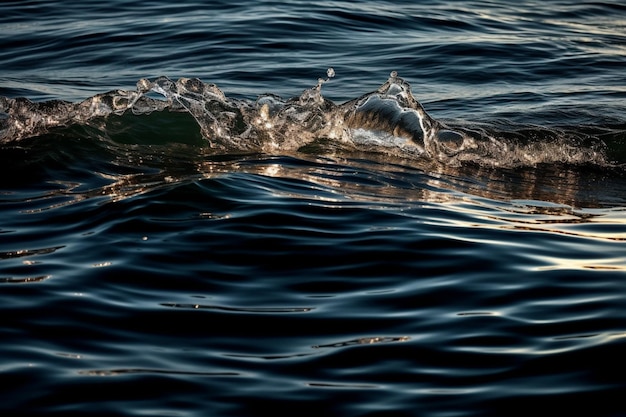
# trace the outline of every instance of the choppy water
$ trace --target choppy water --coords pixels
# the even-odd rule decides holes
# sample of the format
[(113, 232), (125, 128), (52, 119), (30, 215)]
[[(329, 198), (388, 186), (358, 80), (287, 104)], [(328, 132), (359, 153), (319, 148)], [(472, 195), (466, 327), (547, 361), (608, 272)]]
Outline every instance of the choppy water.
[(307, 415), (374, 416), (511, 416), (516, 415), (623, 416), (626, 297), (626, 8), (619, 2), (412, 2), (117, 2), (73, 4), (49, 1), (4, 2), (0, 7), (0, 328), (0, 410), (7, 415), (208, 416)]

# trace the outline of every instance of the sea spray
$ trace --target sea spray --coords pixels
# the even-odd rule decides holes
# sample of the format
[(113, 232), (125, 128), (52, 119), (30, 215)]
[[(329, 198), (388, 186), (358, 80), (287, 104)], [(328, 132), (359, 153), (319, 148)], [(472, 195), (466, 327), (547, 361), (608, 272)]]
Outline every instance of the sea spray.
[(378, 89), (341, 104), (336, 104), (323, 96), (321, 87), (335, 77), (335, 71), (329, 67), (326, 78), (320, 78), (315, 86), (305, 90), (298, 96), (286, 100), (274, 94), (262, 94), (254, 101), (229, 97), (215, 84), (205, 83), (196, 78), (181, 78), (175, 81), (163, 76), (153, 79), (140, 79), (135, 90), (116, 90), (96, 95), (78, 103), (55, 100), (37, 103), (24, 98), (0, 98), (0, 142), (7, 143), (42, 135), (55, 129), (76, 125), (88, 125), (99, 119), (130, 114), (138, 116), (164, 111), (189, 113), (196, 122), (207, 144), (217, 152), (261, 152), (270, 154), (296, 151), (315, 142), (332, 143), (334, 148), (353, 149), (384, 153), (406, 158), (426, 158), (450, 165), (457, 165), (469, 162), (489, 166), (531, 166), (544, 163), (593, 164), (606, 164), (605, 145), (600, 139), (581, 137), (577, 133), (534, 126), (523, 135), (513, 135), (489, 126), (480, 126), (469, 123), (444, 123), (431, 117), (412, 93), (411, 85), (394, 71)]

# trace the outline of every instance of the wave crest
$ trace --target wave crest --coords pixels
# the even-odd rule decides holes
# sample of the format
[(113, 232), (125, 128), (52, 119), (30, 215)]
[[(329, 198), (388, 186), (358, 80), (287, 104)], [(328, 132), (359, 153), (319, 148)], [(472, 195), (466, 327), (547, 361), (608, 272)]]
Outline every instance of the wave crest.
[(6, 143), (44, 134), (55, 128), (89, 124), (96, 119), (129, 113), (143, 115), (166, 110), (170, 112), (186, 112), (193, 116), (208, 144), (220, 152), (247, 151), (272, 153), (297, 150), (321, 139), (332, 141), (335, 147), (390, 153), (401, 157), (428, 158), (448, 164), (457, 164), (469, 161), (483, 165), (514, 166), (558, 162), (576, 164), (583, 163), (606, 164), (605, 145), (599, 138), (590, 144), (573, 134), (537, 127), (525, 135), (513, 135), (494, 129), (464, 124), (450, 126), (432, 118), (414, 96), (410, 84), (395, 72), (376, 90), (342, 104), (336, 104), (322, 96), (322, 86), (334, 76), (334, 70), (328, 69), (328, 78), (318, 80), (317, 84), (300, 95), (286, 100), (272, 94), (261, 95), (254, 101), (236, 99), (227, 96), (215, 84), (205, 83), (196, 78), (184, 78), (174, 81), (166, 77), (138, 80), (135, 90), (116, 90), (96, 95), (78, 103), (55, 100), (38, 103), (22, 98), (0, 97), (0, 143)]

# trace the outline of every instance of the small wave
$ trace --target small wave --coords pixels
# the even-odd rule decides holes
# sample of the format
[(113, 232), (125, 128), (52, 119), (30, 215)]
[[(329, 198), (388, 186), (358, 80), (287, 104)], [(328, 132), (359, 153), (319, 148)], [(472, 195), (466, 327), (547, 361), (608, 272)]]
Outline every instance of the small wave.
[(12, 251), (0, 252), (0, 260), (7, 259), (22, 257), (26, 257), (36, 255), (47, 254), (52, 253), (56, 251), (65, 247), (64, 244), (60, 246), (56, 246), (36, 249), (26, 249), (16, 250)]
[(197, 304), (162, 303), (161, 306), (168, 307), (186, 309), (204, 309), (215, 310), (238, 313), (257, 313), (264, 314), (287, 313), (305, 313), (314, 310), (310, 307), (245, 307), (247, 308), (215, 305)]
[(382, 344), (408, 341), (411, 339), (407, 336), (402, 336), (398, 337), (366, 337), (333, 343), (330, 344), (316, 345), (312, 347), (316, 349), (323, 348), (341, 348), (355, 346), (377, 344)]
[(139, 116), (155, 112), (188, 113), (194, 118), (209, 146), (219, 152), (246, 151), (267, 153), (286, 152), (306, 149), (313, 143), (331, 144), (335, 148), (391, 154), (405, 158), (426, 158), (452, 165), (470, 162), (491, 166), (529, 166), (551, 163), (607, 165), (606, 144), (600, 139), (588, 133), (534, 126), (508, 126), (502, 130), (492, 126), (464, 123), (444, 123), (431, 117), (414, 96), (410, 84), (393, 71), (387, 81), (376, 90), (338, 105), (322, 96), (322, 86), (336, 75), (330, 68), (325, 78), (299, 96), (285, 100), (274, 94), (263, 94), (253, 101), (228, 97), (214, 84), (205, 83), (196, 78), (184, 78), (174, 81), (166, 77), (139, 80), (135, 90), (116, 90), (96, 95), (78, 103), (55, 100), (38, 103), (22, 98), (0, 97), (0, 144), (44, 134), (56, 128), (77, 125), (89, 125), (103, 118), (128, 114)]
[(25, 283), (40, 282), (44, 281), (52, 277), (50, 275), (42, 275), (38, 276), (18, 277), (0, 277), (0, 283), (19, 284)]
[(216, 372), (209, 372), (187, 371), (177, 370), (157, 369), (135, 368), (131, 368), (125, 369), (122, 368), (118, 369), (92, 370), (79, 371), (79, 375), (96, 376), (114, 376), (138, 374), (167, 375), (191, 376), (206, 377), (226, 377), (241, 376), (241, 373), (228, 371)]

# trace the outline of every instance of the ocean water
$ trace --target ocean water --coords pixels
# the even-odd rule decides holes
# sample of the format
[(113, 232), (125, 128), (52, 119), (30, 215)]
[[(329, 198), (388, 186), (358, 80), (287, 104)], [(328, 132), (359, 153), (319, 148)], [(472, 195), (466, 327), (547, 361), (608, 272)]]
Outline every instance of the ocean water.
[(0, 377), (0, 411), (6, 416), (295, 416), (624, 416), (626, 319), (626, 11), (623, 2), (366, 1), (146, 2), (78, 2), (6, 1), (0, 5)]

